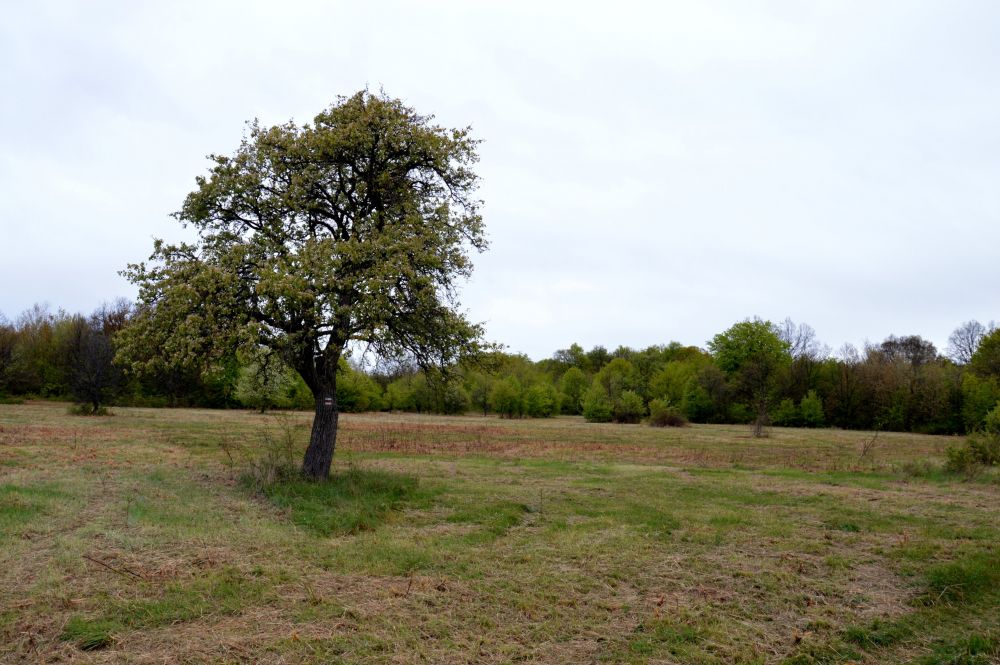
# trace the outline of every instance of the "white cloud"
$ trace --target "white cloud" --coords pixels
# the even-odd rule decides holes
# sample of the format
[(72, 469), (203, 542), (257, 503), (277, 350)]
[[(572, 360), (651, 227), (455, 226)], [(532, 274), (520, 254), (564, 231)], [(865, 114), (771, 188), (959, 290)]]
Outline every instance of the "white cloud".
[(231, 152), (247, 119), (306, 121), (339, 94), (380, 86), (447, 125), (471, 125), (483, 140), (481, 169), (491, 247), (462, 298), (473, 319), (488, 320), (490, 336), (539, 358), (570, 344), (702, 343), (734, 321), (752, 315), (809, 322), (830, 345), (918, 332), (942, 345), (951, 329), (966, 318), (1000, 318), (995, 247), (1000, 246), (999, 61), (994, 32), (1000, 10), (986, 0), (959, 3), (755, 0), (693, 2), (518, 2), (318, 2), (34, 3), (8, 8), (0, 32), (0, 84), (8, 101), (0, 112), (0, 310), (11, 316), (37, 300), (86, 311), (105, 299), (132, 292), (116, 270), (149, 254), (151, 236), (178, 237), (185, 233), (166, 216), (179, 206), (209, 152)]

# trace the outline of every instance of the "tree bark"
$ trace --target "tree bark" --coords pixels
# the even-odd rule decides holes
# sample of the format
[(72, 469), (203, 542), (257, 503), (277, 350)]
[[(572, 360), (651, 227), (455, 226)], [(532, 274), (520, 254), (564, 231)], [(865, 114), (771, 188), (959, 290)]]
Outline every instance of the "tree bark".
[(303, 460), (302, 472), (305, 477), (318, 480), (329, 479), (331, 466), (335, 448), (339, 414), (336, 398), (335, 378), (331, 384), (323, 387), (316, 391), (315, 412), (309, 444)]
[(766, 395), (761, 395), (757, 401), (757, 413), (754, 424), (753, 431), (753, 438), (761, 438), (765, 436), (765, 432), (764, 429), (768, 423), (767, 404), (767, 399)]

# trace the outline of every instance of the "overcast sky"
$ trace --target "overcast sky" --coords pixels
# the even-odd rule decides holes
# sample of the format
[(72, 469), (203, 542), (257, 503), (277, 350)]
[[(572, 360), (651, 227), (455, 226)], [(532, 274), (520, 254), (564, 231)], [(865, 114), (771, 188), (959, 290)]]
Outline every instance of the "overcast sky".
[(136, 294), (116, 271), (149, 255), (154, 237), (180, 240), (185, 232), (169, 217), (207, 167), (206, 153), (232, 153), (248, 120), (306, 122), (340, 95), (379, 87), (447, 126), (471, 125), (481, 144), (482, 199), (490, 243), (461, 299), (472, 319), (486, 322), (489, 337), (538, 360), (571, 343), (642, 346), (674, 340), (699, 345), (737, 321), (750, 316), (809, 323), (830, 347), (898, 334), (920, 334), (944, 348), (949, 333), (962, 321), (1000, 319), (1000, 5), (993, 1), (880, 1), (492, 2), (35, 2), (5, 5), (0, 35), (0, 309), (10, 320), (35, 301), (87, 313), (104, 300)]

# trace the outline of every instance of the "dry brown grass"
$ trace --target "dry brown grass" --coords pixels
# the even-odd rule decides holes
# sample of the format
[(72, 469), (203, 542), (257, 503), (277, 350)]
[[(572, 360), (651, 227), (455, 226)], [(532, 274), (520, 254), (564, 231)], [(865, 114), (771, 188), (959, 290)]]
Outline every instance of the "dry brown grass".
[[(768, 441), (752, 441), (743, 427), (695, 426), (681, 430), (586, 424), (579, 420), (523, 421), (385, 414), (344, 416), (337, 464), (418, 476), (430, 494), (369, 531), (322, 537), (296, 524), (294, 510), (277, 508), (239, 484), (222, 444), (252, 446), (284, 430), (305, 437), (309, 416), (187, 410), (118, 409), (111, 418), (69, 417), (61, 404), (0, 405), (0, 487), (14, 488), (5, 498), (11, 521), (0, 524), (0, 662), (176, 663), (181, 662), (575, 663), (580, 662), (772, 663), (799, 657), (801, 662), (901, 662), (930, 655), (937, 641), (1000, 628), (994, 601), (956, 608), (915, 606), (926, 567), (997, 549), (998, 486), (984, 478), (978, 482), (912, 477), (898, 471), (908, 462), (939, 461), (948, 438), (881, 433), (879, 447), (861, 456), (865, 433), (775, 429)], [(844, 641), (845, 628), (877, 621), (920, 622), (924, 631), (901, 643), (865, 648)], [(78, 620), (110, 622), (110, 645), (86, 652), (64, 632)], [(238, 580), (219, 591), (212, 580)]]

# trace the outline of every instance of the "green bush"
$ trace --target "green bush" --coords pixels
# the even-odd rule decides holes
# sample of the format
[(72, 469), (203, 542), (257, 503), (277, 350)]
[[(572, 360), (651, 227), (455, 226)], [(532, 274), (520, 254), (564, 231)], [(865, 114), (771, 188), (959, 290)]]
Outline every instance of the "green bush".
[(401, 377), (388, 384), (382, 405), (382, 409), (402, 411), (414, 411), (421, 413), (431, 411), (434, 400), (432, 389), (423, 373), (418, 372), (414, 374)]
[(635, 392), (630, 390), (625, 390), (614, 403), (612, 409), (612, 414), (614, 422), (635, 424), (639, 422), (645, 414), (645, 406), (641, 396)]
[(355, 412), (378, 411), (385, 407), (381, 388), (376, 381), (362, 371), (351, 367), (343, 360), (339, 366), (336, 390), (338, 407), (343, 412)]
[(741, 424), (747, 424), (752, 422), (756, 419), (756, 415), (749, 405), (744, 403), (735, 403), (730, 408), (728, 417), (730, 422)]
[(983, 423), (983, 429), (968, 436), (964, 445), (956, 447), (949, 447), (946, 452), (947, 456), (946, 469), (953, 472), (969, 474), (973, 474), (983, 467), (995, 466), (1000, 464), (1000, 405), (991, 410), (985, 417)]
[(458, 383), (451, 382), (443, 387), (441, 394), (441, 409), (444, 414), (464, 414), (471, 408), (471, 400), (467, 391)]
[(554, 387), (550, 384), (536, 384), (526, 391), (524, 397), (524, 410), (527, 415), (531, 417), (550, 417), (559, 411), (559, 396)]
[(568, 414), (578, 414), (582, 412), (582, 404), (587, 388), (588, 382), (585, 374), (578, 368), (574, 367), (570, 367), (563, 375), (560, 381), (560, 389), (562, 396), (560, 401), (563, 411)]
[(715, 405), (711, 397), (705, 388), (699, 384), (697, 378), (693, 377), (687, 381), (681, 405), (681, 409), (688, 420), (699, 423), (708, 422), (714, 414)]
[(386, 388), (386, 408), (391, 411), (411, 411), (415, 409), (415, 401), (414, 392), (407, 377), (403, 377), (395, 380), (389, 383)]
[(986, 415), (983, 420), (983, 428), (986, 433), (996, 437), (1000, 437), (1000, 403), (990, 411)]
[(772, 414), (772, 421), (774, 425), (789, 427), (798, 427), (801, 423), (800, 411), (791, 398), (784, 398), (779, 404)]
[(825, 415), (822, 400), (818, 395), (815, 390), (809, 390), (806, 395), (800, 402), (799, 409), (799, 416), (802, 425), (806, 427), (821, 427), (825, 421)]
[(589, 422), (610, 422), (612, 419), (612, 406), (610, 400), (602, 386), (595, 382), (587, 392), (583, 401), (583, 414), (585, 419)]
[(949, 447), (946, 452), (947, 457), (946, 470), (956, 473), (963, 473), (967, 475), (974, 475), (983, 468), (1000, 464), (1000, 436), (992, 435), (985, 433), (974, 433), (968, 437), (964, 445)]
[(672, 405), (668, 401), (655, 399), (650, 402), (650, 415), (648, 421), (648, 425), (656, 427), (682, 427), (688, 424), (687, 420), (678, 408)]
[(494, 412), (503, 417), (509, 418), (520, 417), (523, 413), (522, 389), (520, 384), (515, 377), (509, 377), (494, 384), (490, 396), (490, 403)]
[(976, 434), (969, 437), (968, 446), (976, 462), (984, 466), (995, 466), (1000, 463), (1000, 435), (988, 433)]
[(995, 377), (981, 377), (971, 372), (966, 372), (962, 379), (962, 403), (961, 412), (966, 431), (973, 431), (983, 426), (986, 415), (1000, 402), (1000, 384)]
[(107, 416), (112, 414), (105, 406), (100, 406), (95, 409), (91, 404), (74, 404), (67, 409), (67, 413), (71, 415), (96, 416)]

